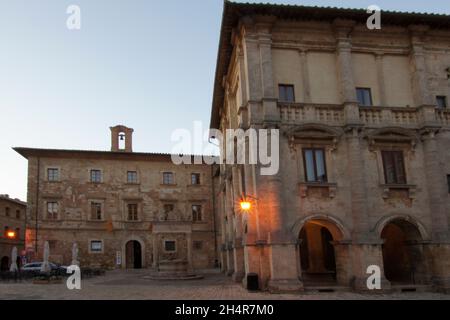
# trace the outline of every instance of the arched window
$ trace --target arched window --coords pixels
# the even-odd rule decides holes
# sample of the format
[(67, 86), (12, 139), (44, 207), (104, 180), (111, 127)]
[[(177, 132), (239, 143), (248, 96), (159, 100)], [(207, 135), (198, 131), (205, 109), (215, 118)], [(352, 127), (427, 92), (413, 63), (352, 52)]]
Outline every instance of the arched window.
[(124, 150), (126, 147), (126, 134), (124, 132), (120, 132), (118, 135), (118, 144), (119, 150)]

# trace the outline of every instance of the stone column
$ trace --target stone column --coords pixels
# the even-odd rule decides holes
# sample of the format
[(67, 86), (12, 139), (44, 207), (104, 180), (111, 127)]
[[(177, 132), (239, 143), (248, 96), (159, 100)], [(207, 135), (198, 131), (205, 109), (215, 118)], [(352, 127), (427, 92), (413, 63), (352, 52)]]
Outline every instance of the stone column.
[(152, 242), (153, 248), (153, 269), (154, 267), (155, 271), (159, 271), (159, 251), (158, 249), (159, 245), (158, 236), (157, 234), (153, 234)]
[(192, 234), (193, 233), (189, 232), (186, 234), (187, 248), (187, 256), (188, 266), (187, 271), (190, 273), (192, 273), (194, 269), (193, 267), (192, 246), (193, 248), (192, 239)]
[(233, 248), (233, 244), (235, 237), (233, 225), (234, 216), (233, 218), (234, 203), (232, 195), (232, 190), (230, 180), (230, 176), (231, 172), (229, 171), (230, 167), (227, 167), (225, 179), (225, 214), (227, 218), (226, 233), (226, 247), (227, 267), (226, 274), (230, 276), (234, 273), (234, 263)]

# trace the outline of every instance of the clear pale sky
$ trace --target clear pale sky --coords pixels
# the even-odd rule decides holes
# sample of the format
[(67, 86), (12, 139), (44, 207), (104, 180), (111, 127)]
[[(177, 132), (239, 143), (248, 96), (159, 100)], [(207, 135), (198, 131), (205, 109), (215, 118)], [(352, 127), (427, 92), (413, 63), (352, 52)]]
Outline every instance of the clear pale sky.
[[(146, 152), (170, 152), (173, 145), (170, 141), (172, 130), (179, 128), (191, 129), (195, 120), (203, 121), (206, 130), (209, 122), (213, 82), (223, 4), (222, 0), (132, 0), (128, 1), (112, 0), (0, 0), (0, 116), (1, 122), (0, 153), (0, 193), (26, 200), (27, 161), (10, 148), (16, 146), (51, 148), (108, 150), (110, 146), (109, 127), (120, 123), (134, 128), (134, 150)], [(450, 14), (450, 1), (432, 0), (387, 1), (383, 0), (354, 1), (296, 1), (292, 0), (272, 1), (263, 2), (360, 8), (376, 3), (383, 10), (427, 12)], [(71, 3), (81, 7), (81, 31), (69, 31), (66, 27), (66, 9)]]

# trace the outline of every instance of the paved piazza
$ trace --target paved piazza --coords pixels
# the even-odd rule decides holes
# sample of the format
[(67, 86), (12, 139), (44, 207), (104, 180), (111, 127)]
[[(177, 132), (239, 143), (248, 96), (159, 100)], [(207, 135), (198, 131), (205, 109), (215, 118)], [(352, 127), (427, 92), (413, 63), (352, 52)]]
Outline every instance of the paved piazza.
[(417, 293), (413, 292), (407, 293), (379, 294), (371, 295), (348, 292), (322, 293), (307, 292), (300, 294), (271, 294), (263, 292), (250, 293), (238, 284), (232, 282), (230, 278), (218, 273), (204, 273), (204, 279), (184, 281), (162, 281), (148, 280), (143, 278), (146, 274), (144, 270), (138, 271), (112, 271), (103, 276), (93, 278), (82, 281), (82, 290), (69, 291), (64, 284), (38, 285), (29, 282), (15, 283), (0, 283), (0, 299), (82, 299), (145, 299), (149, 300), (156, 299), (196, 300), (227, 299), (243, 300), (248, 299), (262, 300), (269, 299), (293, 299), (306, 300), (329, 299), (349, 299), (353, 300), (370, 299), (441, 299), (450, 300), (450, 295), (434, 293)]

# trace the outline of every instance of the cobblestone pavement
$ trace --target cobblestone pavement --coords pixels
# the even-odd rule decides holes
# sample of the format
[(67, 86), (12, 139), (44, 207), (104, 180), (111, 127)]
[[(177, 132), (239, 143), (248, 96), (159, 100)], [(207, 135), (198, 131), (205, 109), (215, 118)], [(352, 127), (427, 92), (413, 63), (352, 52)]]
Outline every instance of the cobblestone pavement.
[(34, 284), (30, 282), (14, 283), (0, 283), (0, 299), (82, 299), (113, 299), (145, 299), (149, 300), (156, 299), (194, 300), (199, 299), (207, 300), (232, 299), (240, 300), (253, 299), (257, 300), (274, 299), (299, 299), (306, 300), (329, 299), (348, 299), (352, 300), (371, 299), (439, 299), (450, 300), (450, 295), (426, 292), (426, 293), (415, 292), (382, 294), (363, 294), (348, 292), (315, 293), (311, 292), (295, 294), (272, 294), (264, 292), (250, 293), (239, 284), (233, 283), (230, 278), (218, 273), (205, 273), (204, 279), (198, 280), (172, 281), (160, 281), (144, 279), (146, 273), (143, 269), (138, 272), (134, 271), (112, 271), (103, 276), (82, 280), (82, 290), (68, 290), (64, 282), (60, 284)]

